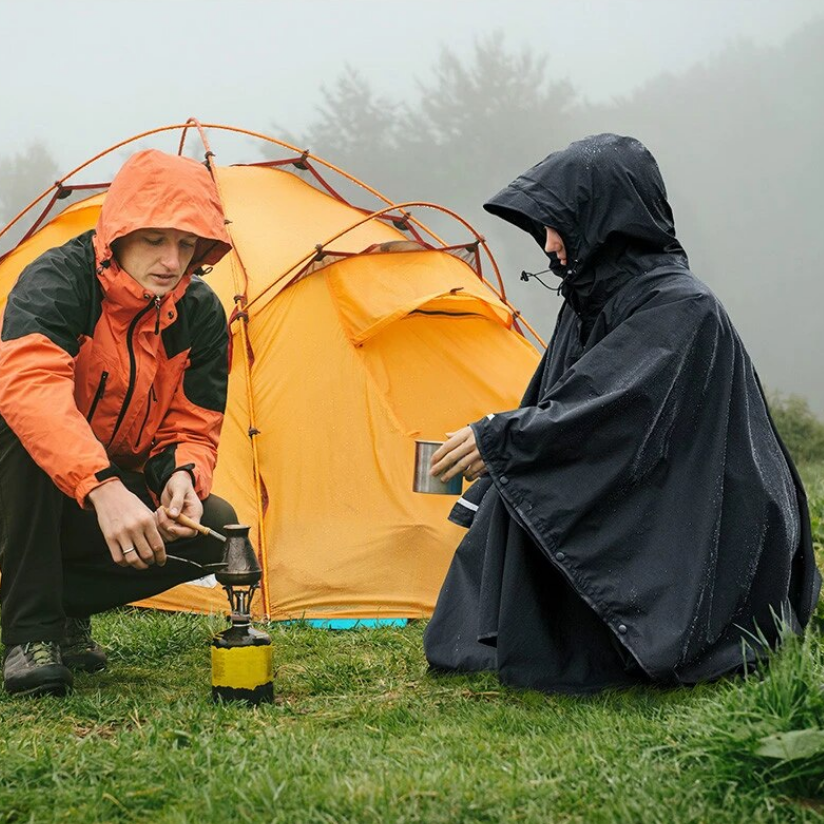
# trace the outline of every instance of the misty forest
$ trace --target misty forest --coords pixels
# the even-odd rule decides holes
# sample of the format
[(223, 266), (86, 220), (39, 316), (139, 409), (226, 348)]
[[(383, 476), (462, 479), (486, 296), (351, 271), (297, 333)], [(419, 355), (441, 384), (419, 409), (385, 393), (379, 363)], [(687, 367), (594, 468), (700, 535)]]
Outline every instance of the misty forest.
[[(353, 63), (321, 88), (315, 117), (302, 132), (272, 116), (272, 135), (310, 149), (398, 201), (433, 201), (461, 213), (488, 239), (502, 269), (508, 296), (545, 338), (550, 334), (561, 299), (535, 282), (519, 282), (521, 269), (544, 269), (542, 254), (524, 235), (483, 213), (482, 203), (527, 167), (582, 135), (610, 131), (638, 136), (656, 156), (667, 184), (679, 234), (693, 269), (725, 303), (770, 391), (805, 397), (816, 414), (824, 413), (824, 388), (818, 360), (824, 341), (816, 295), (822, 295), (817, 260), (822, 212), (819, 202), (824, 176), (819, 147), (824, 144), (824, 125), (819, 110), (824, 78), (824, 21), (820, 21), (773, 48), (739, 42), (681, 75), (662, 74), (630, 95), (598, 106), (581, 99), (551, 55), (512, 50), (500, 33), (477, 41), (473, 53), (462, 58), (445, 46), (435, 67), (422, 67), (415, 97), (400, 100), (391, 94), (391, 77), (377, 90)], [(66, 170), (59, 169), (46, 144), (31, 144), (22, 155), (0, 156), (0, 220), (6, 222)], [(463, 241), (457, 227), (435, 225), (453, 242)], [(248, 163), (259, 159), (257, 147), (249, 149)], [(90, 135), (89, 155), (100, 149)], [(15, 233), (3, 237), (3, 252)]]

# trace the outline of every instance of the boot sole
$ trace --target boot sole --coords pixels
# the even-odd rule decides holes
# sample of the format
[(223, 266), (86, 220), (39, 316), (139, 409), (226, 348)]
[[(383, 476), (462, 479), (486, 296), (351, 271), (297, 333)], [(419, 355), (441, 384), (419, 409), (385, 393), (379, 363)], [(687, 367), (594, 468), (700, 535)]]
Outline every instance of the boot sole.
[(71, 686), (62, 680), (49, 681), (32, 687), (20, 689), (11, 688), (6, 684), (6, 690), (9, 694), (26, 697), (33, 697), (51, 694), (55, 696), (63, 697), (70, 691)]
[(103, 670), (107, 667), (107, 659), (96, 656), (80, 654), (75, 656), (63, 653), (62, 657), (63, 665), (75, 672), (79, 671), (89, 673), (97, 672)]

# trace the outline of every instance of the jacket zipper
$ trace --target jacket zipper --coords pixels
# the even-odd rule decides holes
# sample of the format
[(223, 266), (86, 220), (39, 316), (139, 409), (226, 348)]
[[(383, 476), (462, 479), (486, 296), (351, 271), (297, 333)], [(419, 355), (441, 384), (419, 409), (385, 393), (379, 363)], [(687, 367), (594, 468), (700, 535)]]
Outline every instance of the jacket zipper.
[(161, 299), (159, 296), (155, 296), (154, 301), (156, 312), (156, 319), (154, 333), (156, 335), (158, 335), (160, 331), (160, 313)]
[(153, 384), (152, 384), (149, 389), (146, 414), (145, 415), (135, 442), (135, 446), (139, 445), (141, 439), (150, 414), (153, 400), (155, 403), (157, 400)]
[(127, 346), (129, 357), (130, 366), (128, 387), (111, 437), (107, 445), (107, 448), (111, 446), (124, 418), (134, 392), (136, 377), (136, 358), (134, 348), (134, 335), (138, 324), (141, 318), (147, 314), (152, 308), (152, 302), (151, 302), (135, 316), (130, 324), (127, 333)]
[(103, 371), (101, 375), (99, 383), (86, 419), (89, 424), (91, 422), (99, 403), (103, 396), (105, 390), (105, 386), (109, 375), (108, 371)]

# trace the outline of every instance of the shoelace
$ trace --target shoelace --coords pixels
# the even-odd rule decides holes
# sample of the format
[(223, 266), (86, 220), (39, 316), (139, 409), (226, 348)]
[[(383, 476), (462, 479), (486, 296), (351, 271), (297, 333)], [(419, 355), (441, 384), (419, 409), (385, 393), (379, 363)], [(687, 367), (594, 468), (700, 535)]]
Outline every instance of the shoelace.
[(31, 655), (33, 660), (36, 665), (40, 666), (58, 663), (57, 650), (57, 645), (50, 642), (30, 642), (24, 646), (24, 652)]

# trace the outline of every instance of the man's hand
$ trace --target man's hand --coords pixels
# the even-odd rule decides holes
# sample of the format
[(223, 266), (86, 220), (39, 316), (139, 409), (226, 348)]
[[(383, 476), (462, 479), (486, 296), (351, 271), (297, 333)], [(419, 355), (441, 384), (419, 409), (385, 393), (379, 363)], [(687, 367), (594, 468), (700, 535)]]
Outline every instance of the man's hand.
[(171, 542), (183, 538), (192, 537), (199, 533), (194, 530), (185, 527), (178, 524), (165, 513), (164, 507), (168, 509), (171, 515), (175, 517), (182, 513), (199, 524), (203, 514), (203, 507), (195, 492), (191, 477), (187, 471), (181, 470), (172, 474), (166, 484), (161, 496), (161, 506), (156, 513), (158, 529), (166, 542)]
[(461, 474), (470, 482), (487, 473), (485, 464), (477, 447), (474, 433), (470, 426), (466, 426), (454, 433), (447, 433), (449, 439), (433, 454), (430, 464), (430, 476), (440, 476), (441, 481), (446, 482), (456, 475)]
[(113, 480), (100, 485), (89, 492), (87, 498), (95, 510), (101, 530), (114, 562), (122, 567), (129, 566), (143, 570), (156, 563), (162, 566), (166, 561), (164, 545), (157, 527), (154, 513), (135, 495), (128, 490), (120, 480)]

